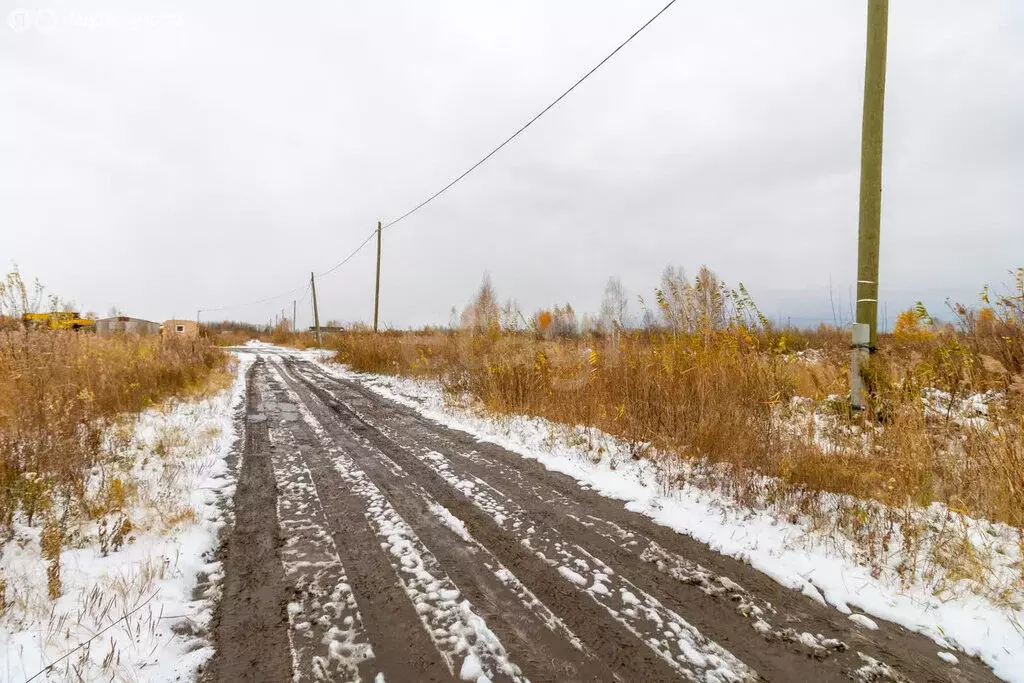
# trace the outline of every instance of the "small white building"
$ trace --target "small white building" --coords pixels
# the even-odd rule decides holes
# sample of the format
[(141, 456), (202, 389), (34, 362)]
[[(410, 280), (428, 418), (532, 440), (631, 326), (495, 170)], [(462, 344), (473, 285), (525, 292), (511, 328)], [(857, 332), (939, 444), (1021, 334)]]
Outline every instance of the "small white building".
[(182, 336), (188, 338), (197, 338), (199, 335), (199, 330), (197, 322), (193, 320), (171, 319), (164, 322), (161, 332), (165, 335), (173, 335)]

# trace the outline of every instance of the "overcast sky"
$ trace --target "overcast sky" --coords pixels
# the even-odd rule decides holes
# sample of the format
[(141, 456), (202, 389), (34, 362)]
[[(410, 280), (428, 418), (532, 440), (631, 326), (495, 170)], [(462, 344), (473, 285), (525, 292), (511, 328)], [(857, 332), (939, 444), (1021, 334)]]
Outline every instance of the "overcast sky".
[[(265, 321), (301, 295), (311, 270), (324, 272), (353, 250), (381, 220), (393, 219), (447, 183), (549, 102), (663, 5), (665, 0), (609, 0), (238, 2), (60, 2), (36, 6), (0, 1), (0, 258), (87, 310), (104, 314), (115, 305), (130, 315), (160, 320), (300, 289), (275, 301), (203, 314), (203, 318)], [(681, 1), (533, 127), (444, 196), (385, 233), (381, 319), (395, 327), (447, 322), (452, 305), (463, 306), (488, 270), (501, 297), (515, 297), (526, 311), (566, 301), (581, 311), (598, 309), (606, 278), (617, 275), (631, 294), (649, 296), (666, 264), (681, 264), (690, 274), (705, 262), (729, 283), (744, 282), (767, 314), (800, 322), (833, 318), (829, 291), (847, 319), (856, 266), (857, 197), (866, 0)], [(893, 0), (890, 13), (881, 258), (882, 305), (890, 318), (919, 298), (938, 308), (947, 296), (972, 300), (983, 284), (1005, 282), (1007, 270), (1024, 264), (1024, 4), (1018, 0)], [(372, 243), (348, 264), (317, 282), (322, 320), (372, 317), (374, 250)], [(300, 325), (310, 320), (308, 298), (300, 304)]]

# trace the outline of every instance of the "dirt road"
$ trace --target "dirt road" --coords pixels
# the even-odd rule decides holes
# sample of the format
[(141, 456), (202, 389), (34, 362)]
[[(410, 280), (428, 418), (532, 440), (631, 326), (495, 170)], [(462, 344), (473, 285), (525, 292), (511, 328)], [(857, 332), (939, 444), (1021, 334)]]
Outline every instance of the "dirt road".
[(996, 681), (985, 666), (963, 655), (955, 666), (938, 659), (936, 643), (881, 620), (874, 631), (689, 538), (667, 530), (537, 463), (438, 425), (350, 381), (334, 378), (315, 364), (281, 350), (259, 350), (248, 381), (244, 446), (239, 455), (233, 526), (226, 540), (224, 590), (215, 633), (217, 652), (206, 674), (210, 681), (360, 680), (365, 681), (736, 681)]

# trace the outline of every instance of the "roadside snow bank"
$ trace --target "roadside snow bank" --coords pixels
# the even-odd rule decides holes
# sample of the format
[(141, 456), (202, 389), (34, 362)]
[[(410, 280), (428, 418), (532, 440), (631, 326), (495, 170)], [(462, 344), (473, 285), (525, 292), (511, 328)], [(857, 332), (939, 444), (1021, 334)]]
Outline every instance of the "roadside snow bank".
[[(658, 523), (705, 542), (716, 551), (744, 560), (785, 586), (825, 601), (844, 614), (863, 613), (894, 622), (932, 638), (942, 649), (957, 650), (981, 657), (1001, 679), (1024, 683), (1024, 596), (1015, 594), (999, 605), (970, 591), (965, 581), (937, 595), (921, 576), (908, 584), (898, 571), (899, 553), (894, 551), (881, 571), (857, 563), (854, 544), (841, 535), (813, 528), (809, 520), (798, 517), (793, 521), (768, 511), (746, 508), (717, 492), (695, 486), (684, 477), (666, 477), (666, 466), (647, 459), (632, 460), (629, 445), (595, 430), (573, 430), (540, 418), (494, 416), (467, 405), (452, 405), (436, 382), (351, 372), (316, 355), (299, 353), (338, 377), (355, 379), (382, 396), (413, 408), (426, 417), (542, 463), (546, 468), (569, 475), (605, 496), (624, 501), (626, 508), (647, 516)], [(914, 513), (940, 524), (951, 519), (970, 526), (972, 539), (985, 544), (996, 554), (995, 572), (1018, 573), (1022, 562), (1019, 530), (958, 515), (937, 504)], [(681, 475), (688, 465), (670, 459), (671, 466)], [(665, 480), (687, 482), (668, 489)], [(855, 622), (866, 624), (871, 620), (854, 615)]]
[(213, 652), (205, 636), (220, 587), (221, 565), (213, 560), (220, 528), (225, 524), (223, 499), (233, 493), (234, 476), (225, 459), (236, 440), (234, 413), (244, 396), (246, 367), (253, 361), (244, 355), (237, 361), (233, 385), (210, 398), (189, 402), (173, 401), (159, 409), (146, 410), (132, 422), (112, 429), (108, 437), (117, 452), (115, 461), (94, 469), (85, 486), (99, 498), (120, 491), (126, 504), (94, 521), (69, 519), (60, 559), (61, 596), (53, 602), (48, 597), (47, 564), (40, 547), (41, 522), (31, 527), (16, 519), (14, 538), (0, 549), (0, 575), (6, 582), (6, 608), (0, 615), (0, 681), (23, 681), (51, 666), (35, 680), (125, 680), (172, 681), (191, 680)]

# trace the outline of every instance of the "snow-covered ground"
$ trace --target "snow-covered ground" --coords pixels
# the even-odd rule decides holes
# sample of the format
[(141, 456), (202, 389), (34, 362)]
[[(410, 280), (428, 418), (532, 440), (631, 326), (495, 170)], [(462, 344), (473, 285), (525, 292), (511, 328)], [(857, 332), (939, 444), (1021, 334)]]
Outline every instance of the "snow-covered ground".
[[(213, 652), (205, 635), (220, 588), (221, 566), (214, 559), (220, 528), (226, 523), (223, 500), (234, 491), (234, 475), (225, 460), (236, 438), (233, 415), (244, 395), (244, 373), (252, 357), (240, 356), (232, 386), (209, 398), (189, 402), (173, 401), (159, 409), (147, 410), (129, 425), (117, 447), (120, 463), (95, 469), (86, 486), (95, 489), (114, 478), (123, 479), (131, 528), (120, 547), (102, 552), (99, 539), (103, 529), (98, 521), (70, 522), (70, 538), (60, 555), (62, 594), (55, 602), (47, 596), (47, 564), (40, 549), (40, 522), (31, 528), (16, 520), (15, 537), (1, 549), (0, 575), (6, 582), (8, 606), (0, 618), (0, 681), (25, 681), (39, 672), (38, 680), (171, 681), (190, 680)], [(107, 529), (113, 529), (121, 515), (107, 515)]]
[[(466, 431), (481, 439), (540, 462), (547, 468), (573, 477), (607, 497), (622, 500), (626, 507), (677, 531), (698, 538), (717, 551), (744, 560), (782, 584), (831, 606), (870, 629), (871, 619), (858, 612), (889, 620), (934, 639), (937, 657), (952, 663), (957, 650), (981, 657), (1003, 680), (1024, 683), (1024, 594), (1009, 594), (999, 604), (979, 594), (967, 581), (947, 582), (941, 592), (923, 576), (900, 576), (900, 552), (894, 551), (879, 568), (859, 564), (854, 543), (838, 534), (817, 529), (810, 519), (743, 507), (722, 494), (689, 483), (668, 488), (665, 468), (686, 468), (676, 460), (632, 460), (628, 444), (589, 429), (583, 439), (580, 433), (539, 418), (496, 416), (480, 411), (468, 401), (455, 405), (435, 382), (355, 373), (328, 361), (322, 352), (299, 352), (338, 377), (355, 378), (379, 394), (409, 407), (446, 426)], [(967, 525), (972, 542), (992, 558), (992, 572), (1009, 576), (1019, 572), (1022, 559), (1019, 530), (963, 516), (936, 504), (929, 508), (910, 511), (918, 519), (938, 525), (952, 523)]]

